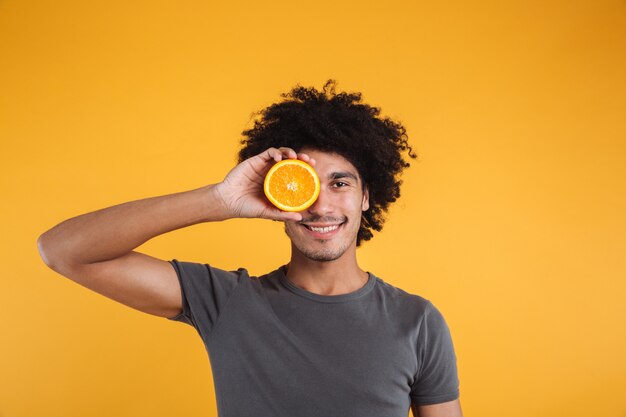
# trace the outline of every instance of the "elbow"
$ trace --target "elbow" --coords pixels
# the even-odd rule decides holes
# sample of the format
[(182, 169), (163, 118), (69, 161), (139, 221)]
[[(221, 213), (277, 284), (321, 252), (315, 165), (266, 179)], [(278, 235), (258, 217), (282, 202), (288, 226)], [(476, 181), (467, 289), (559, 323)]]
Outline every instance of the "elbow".
[(37, 248), (40, 256), (45, 264), (49, 267), (53, 269), (53, 264), (52, 260), (47, 251), (47, 247), (45, 243), (45, 233), (41, 235), (40, 235), (38, 239), (37, 240)]

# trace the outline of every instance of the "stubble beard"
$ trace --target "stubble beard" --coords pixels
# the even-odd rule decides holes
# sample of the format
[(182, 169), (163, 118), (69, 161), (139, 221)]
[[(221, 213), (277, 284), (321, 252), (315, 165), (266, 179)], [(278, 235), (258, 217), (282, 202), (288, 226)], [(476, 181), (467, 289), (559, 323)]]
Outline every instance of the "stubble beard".
[[(303, 255), (309, 259), (316, 261), (322, 262), (326, 262), (333, 261), (341, 257), (345, 252), (347, 248), (341, 248), (333, 253), (330, 249), (324, 249), (315, 251), (305, 248), (298, 248), (298, 249)], [(322, 243), (326, 243), (326, 239), (319, 242)]]
[[(334, 251), (330, 248), (325, 248), (317, 250), (310, 249), (297, 244), (293, 237), (290, 233), (285, 223), (284, 231), (289, 237), (293, 245), (308, 259), (320, 262), (329, 262), (338, 259), (346, 252), (350, 245), (350, 242), (338, 248)], [(319, 244), (325, 244), (330, 240), (319, 240)]]

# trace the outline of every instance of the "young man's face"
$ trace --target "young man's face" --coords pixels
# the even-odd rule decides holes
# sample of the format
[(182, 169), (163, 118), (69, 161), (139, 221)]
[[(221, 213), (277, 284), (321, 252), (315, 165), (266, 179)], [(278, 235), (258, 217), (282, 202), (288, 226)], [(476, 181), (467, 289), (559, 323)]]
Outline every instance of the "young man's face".
[(292, 251), (298, 251), (307, 258), (318, 261), (331, 261), (339, 258), (349, 249), (356, 250), (356, 238), (360, 225), (362, 212), (369, 208), (369, 198), (367, 190), (363, 193), (363, 188), (356, 168), (348, 161), (338, 154), (319, 151), (305, 148), (299, 151), (307, 154), (316, 161), (315, 169), (320, 179), (321, 190), (318, 198), (314, 204), (307, 209), (302, 211), (303, 220), (299, 222), (285, 221), (285, 231), (292, 241)]

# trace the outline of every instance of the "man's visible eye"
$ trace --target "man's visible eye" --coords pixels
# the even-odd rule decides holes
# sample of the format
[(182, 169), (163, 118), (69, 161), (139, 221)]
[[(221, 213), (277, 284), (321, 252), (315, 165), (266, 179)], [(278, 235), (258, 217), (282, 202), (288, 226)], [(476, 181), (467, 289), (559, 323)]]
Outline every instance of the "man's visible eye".
[(340, 181), (333, 183), (334, 186), (339, 186), (341, 188), (343, 186), (347, 186), (348, 184), (344, 182)]

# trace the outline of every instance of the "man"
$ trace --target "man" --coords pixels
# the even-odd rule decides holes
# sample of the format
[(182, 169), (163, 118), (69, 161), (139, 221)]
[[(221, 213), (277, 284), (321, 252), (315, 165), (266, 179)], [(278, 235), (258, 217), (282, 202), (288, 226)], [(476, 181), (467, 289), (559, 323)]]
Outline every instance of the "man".
[[(388, 205), (399, 197), (400, 171), (410, 165), (400, 156), (405, 149), (414, 158), (402, 125), (378, 116), (378, 110), (360, 102), (360, 94), (335, 93), (333, 80), (329, 80), (321, 91), (299, 87), (282, 96), (286, 99), (263, 110), (253, 128), (245, 131), (238, 165), (219, 183), (184, 192), (125, 203), (68, 219), (41, 235), (37, 243), (42, 257), (50, 268), (84, 286), (138, 310), (194, 326), (203, 340), (211, 361), (220, 417), (258, 416), (263, 417), (405, 417), (411, 408), (418, 417), (461, 417), (456, 359), (450, 333), (443, 316), (428, 300), (395, 287), (358, 266), (355, 248), (381, 230)], [(264, 218), (284, 222), (285, 231), (291, 241), (290, 262), (260, 277), (250, 277), (245, 268), (229, 272), (208, 264), (161, 260), (132, 250), (159, 234), (202, 222), (221, 221), (231, 218)], [(262, 192), (262, 182), (271, 165), (284, 158), (298, 158), (314, 166), (322, 182), (319, 197), (311, 207), (298, 213), (282, 212), (271, 205)]]

